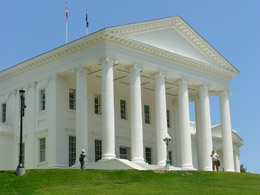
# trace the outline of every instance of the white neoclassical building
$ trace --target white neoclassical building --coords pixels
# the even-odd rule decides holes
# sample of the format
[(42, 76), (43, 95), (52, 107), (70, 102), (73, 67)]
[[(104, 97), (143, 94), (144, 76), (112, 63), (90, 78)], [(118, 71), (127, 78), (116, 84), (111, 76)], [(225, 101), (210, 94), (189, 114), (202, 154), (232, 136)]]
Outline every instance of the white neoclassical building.
[[(184, 169), (213, 170), (210, 155), (212, 149), (217, 151), (221, 159), (221, 170), (240, 172), (239, 148), (243, 143), (236, 131), (232, 130), (229, 104), (230, 86), (229, 81), (240, 72), (224, 58), (184, 21), (178, 16), (161, 19), (106, 28), (47, 52), (0, 72), (0, 169), (16, 169), (19, 155), (20, 109), (19, 89), (23, 88), (25, 92), (25, 101), (27, 106), (23, 120), (23, 137), (22, 160), (27, 169), (36, 168), (67, 168), (76, 164), (82, 148), (88, 152), (88, 162), (90, 167), (105, 162), (115, 163), (116, 169), (121, 166), (150, 168), (155, 167), (165, 166), (166, 156), (166, 145), (163, 139), (168, 133), (171, 137), (169, 145), (171, 165)], [(209, 96), (219, 96), (221, 124), (212, 126), (210, 112)], [(189, 102), (195, 101), (195, 110), (196, 122), (190, 122)]]

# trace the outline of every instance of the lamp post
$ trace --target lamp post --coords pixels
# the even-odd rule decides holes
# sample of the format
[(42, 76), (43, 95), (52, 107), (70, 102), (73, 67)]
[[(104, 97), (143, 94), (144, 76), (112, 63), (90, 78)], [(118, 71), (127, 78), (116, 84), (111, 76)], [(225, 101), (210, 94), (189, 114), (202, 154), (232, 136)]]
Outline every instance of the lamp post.
[(19, 163), (16, 170), (16, 174), (17, 176), (21, 176), (25, 174), (25, 170), (24, 166), (22, 162), (22, 141), (23, 131), (22, 133), (23, 129), (23, 122), (24, 110), (26, 107), (25, 103), (25, 99), (24, 94), (25, 94), (25, 90), (21, 89), (19, 90), (20, 100), (20, 106), (21, 104), (20, 109), (20, 144), (19, 159)]
[(171, 139), (171, 138), (167, 133), (164, 139), (163, 137), (163, 141), (167, 142), (166, 143), (166, 153), (167, 153), (166, 166), (164, 167), (170, 167), (171, 166), (169, 157), (168, 144)]

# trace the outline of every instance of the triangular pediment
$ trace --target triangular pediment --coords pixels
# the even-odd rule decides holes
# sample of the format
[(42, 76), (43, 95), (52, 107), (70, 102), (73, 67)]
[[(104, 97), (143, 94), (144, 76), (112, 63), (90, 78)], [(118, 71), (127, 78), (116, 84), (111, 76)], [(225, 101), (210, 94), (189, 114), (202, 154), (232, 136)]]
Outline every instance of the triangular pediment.
[(165, 29), (161, 29), (147, 32), (143, 32), (134, 34), (130, 34), (126, 35), (125, 36), (136, 41), (141, 42), (173, 53), (193, 59), (200, 61), (205, 63), (214, 64), (214, 62), (210, 60), (210, 59), (197, 49), (181, 34), (175, 29), (170, 27), (170, 28)]
[(141, 43), (181, 56), (213, 66), (238, 74), (240, 72), (233, 66), (211, 46), (197, 33), (183, 20), (178, 16), (171, 17), (155, 20), (125, 25), (108, 28), (108, 32), (121, 37), (124, 37), (128, 40), (132, 40), (136, 42)]

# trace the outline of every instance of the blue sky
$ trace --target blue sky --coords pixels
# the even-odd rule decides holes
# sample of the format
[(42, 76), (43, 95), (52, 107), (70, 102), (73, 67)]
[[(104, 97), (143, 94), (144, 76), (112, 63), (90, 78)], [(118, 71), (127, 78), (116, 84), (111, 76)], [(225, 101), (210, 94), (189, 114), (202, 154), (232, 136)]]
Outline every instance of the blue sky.
[[(244, 146), (240, 147), (241, 155), (240, 161), (253, 173), (260, 173), (260, 127), (258, 123), (260, 120), (260, 103), (259, 99), (260, 95), (260, 65), (259, 61), (260, 53), (260, 0), (220, 0), (216, 1), (202, 0), (184, 0), (180, 1), (174, 0), (162, 0), (158, 1), (144, 0), (97, 0), (93, 1), (81, 0), (74, 1), (68, 0), (69, 19), (68, 22), (68, 40), (72, 41), (85, 35), (86, 30), (85, 15), (86, 8), (88, 8), (89, 22), (89, 33), (92, 33), (103, 28), (113, 26), (172, 16), (179, 15), (210, 44), (241, 72), (240, 74), (231, 81), (231, 89), (233, 94), (230, 98), (231, 118), (232, 128), (238, 132), (240, 136), (244, 141)], [(33, 0), (13, 1), (0, 0), (1, 7), (0, 16), (0, 71), (29, 59), (42, 53), (58, 47), (65, 43), (65, 0), (54, 0), (37, 1)], [(220, 123), (219, 101), (217, 97), (210, 97), (211, 111), (211, 118), (212, 124)], [(191, 102), (191, 119), (194, 119), (193, 109), (194, 105)]]

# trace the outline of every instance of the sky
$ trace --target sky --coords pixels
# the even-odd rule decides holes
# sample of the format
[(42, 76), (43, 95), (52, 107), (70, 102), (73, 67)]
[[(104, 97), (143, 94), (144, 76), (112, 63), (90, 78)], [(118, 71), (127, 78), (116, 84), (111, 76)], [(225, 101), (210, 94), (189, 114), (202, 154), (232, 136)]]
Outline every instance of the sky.
[[(93, 1), (87, 0), (68, 0), (68, 42), (73, 41), (86, 35), (86, 8), (88, 9), (89, 29), (90, 34), (106, 27), (132, 23), (179, 15), (212, 46), (233, 65), (240, 71), (239, 75), (231, 80), (231, 86), (232, 96), (230, 96), (231, 124), (233, 129), (237, 131), (239, 135), (243, 140), (244, 145), (240, 149), (240, 162), (252, 173), (256, 173), (260, 174), (260, 126), (258, 123), (260, 120), (260, 65), (259, 61), (260, 53), (260, 0), (217, 0), (213, 1), (205, 0), (162, 0), (158, 1), (148, 0), (97, 0)], [(42, 1), (28, 0), (19, 1), (9, 0), (0, 0), (1, 9), (0, 14), (0, 71), (1, 71), (36, 56), (65, 44), (65, 0), (46, 0)], [(212, 124), (220, 123), (219, 100), (217, 96), (210, 97), (211, 120)], [(194, 120), (194, 104), (190, 103), (191, 116), (191, 120)]]

